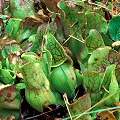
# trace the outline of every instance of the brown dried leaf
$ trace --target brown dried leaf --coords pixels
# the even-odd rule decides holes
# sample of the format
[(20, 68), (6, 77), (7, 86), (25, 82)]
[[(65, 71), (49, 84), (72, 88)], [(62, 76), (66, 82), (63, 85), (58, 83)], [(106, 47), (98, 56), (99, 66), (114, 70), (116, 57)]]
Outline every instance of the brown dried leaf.
[(22, 73), (18, 73), (16, 74), (19, 79), (23, 79), (23, 77)]
[(38, 24), (46, 23), (50, 20), (49, 16), (45, 15), (44, 15), (43, 11), (39, 11), (39, 12), (32, 16), (28, 17), (27, 17), (21, 21), (21, 26), (32, 26), (32, 27)]
[(0, 51), (5, 45), (6, 44), (10, 41), (10, 38), (8, 37), (3, 37), (5, 38), (1, 38), (0, 41)]
[(19, 59), (17, 53), (10, 53), (12, 54), (8, 54), (8, 58), (10, 62), (10, 63), (15, 64), (19, 61)]
[[(120, 102), (116, 102), (115, 104), (116, 106), (120, 106)], [(113, 111), (115, 112), (117, 111), (120, 112), (120, 108), (116, 109)]]
[(113, 115), (113, 111), (104, 111), (98, 114), (98, 117), (99, 115), (102, 119), (103, 120), (116, 120), (115, 116)]
[(115, 104), (116, 106), (120, 106), (120, 102), (116, 102)]
[(61, 0), (41, 0), (41, 2), (45, 3), (45, 4), (49, 10), (53, 12), (57, 12), (58, 10), (57, 3)]
[(4, 119), (5, 118), (0, 118), (0, 120), (15, 120), (15, 116), (12, 115), (10, 116), (9, 117)]
[(12, 114), (11, 116), (10, 116), (5, 120), (15, 120), (15, 118)]

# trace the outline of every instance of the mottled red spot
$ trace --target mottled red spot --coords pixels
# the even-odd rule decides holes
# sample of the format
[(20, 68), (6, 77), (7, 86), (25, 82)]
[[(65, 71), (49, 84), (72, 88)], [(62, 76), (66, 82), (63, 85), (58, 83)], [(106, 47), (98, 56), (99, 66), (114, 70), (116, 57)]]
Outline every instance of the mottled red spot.
[(26, 76), (27, 76), (26, 72), (25, 75)]
[(31, 26), (34, 27), (34, 24)]
[(9, 99), (11, 97), (11, 93), (8, 93), (7, 96)]
[(100, 69), (105, 72), (106, 71), (106, 67), (104, 67), (102, 68)]
[(8, 88), (10, 91), (15, 91), (16, 90), (14, 86), (12, 86)]
[(38, 74), (35, 75), (38, 76)]
[(11, 102), (12, 102), (16, 99), (11, 99), (13, 100), (8, 100)]
[(2, 97), (3, 93), (0, 93), (0, 97)]
[(99, 59), (97, 58), (93, 59), (96, 61)]

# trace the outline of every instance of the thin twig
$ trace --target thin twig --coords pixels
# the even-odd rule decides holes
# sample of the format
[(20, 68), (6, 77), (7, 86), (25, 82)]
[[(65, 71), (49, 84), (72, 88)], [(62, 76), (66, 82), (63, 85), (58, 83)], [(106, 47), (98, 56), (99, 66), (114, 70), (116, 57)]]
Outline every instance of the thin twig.
[(67, 97), (66, 92), (63, 96), (65, 102), (68, 112), (69, 115), (71, 120), (73, 120), (71, 114), (69, 110), (68, 103), (67, 105), (68, 101)]

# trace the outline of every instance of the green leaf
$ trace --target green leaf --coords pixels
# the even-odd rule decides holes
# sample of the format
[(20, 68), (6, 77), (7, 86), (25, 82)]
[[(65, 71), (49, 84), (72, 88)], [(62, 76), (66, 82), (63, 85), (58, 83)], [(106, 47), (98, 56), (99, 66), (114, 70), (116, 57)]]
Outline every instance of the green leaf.
[(64, 32), (63, 32), (66, 38), (68, 38), (70, 34), (71, 28), (71, 23), (63, 17), (62, 19), (62, 23)]
[(12, 14), (15, 18), (21, 18), (22, 19), (29, 16), (34, 14), (35, 12), (34, 5), (34, 1), (32, 0), (27, 0), (23, 1), (19, 0), (10, 0), (10, 10)]
[(94, 12), (89, 12), (91, 13), (86, 13), (87, 19), (87, 32), (88, 32), (92, 29), (96, 29), (98, 32), (106, 34), (108, 30), (108, 26), (107, 22), (104, 17)]
[(115, 70), (116, 79), (117, 79), (119, 85), (120, 83), (120, 69), (119, 68)]
[(44, 36), (46, 40), (45, 47), (48, 51), (49, 50), (52, 56), (52, 67), (55, 67), (60, 65), (64, 63), (67, 59), (67, 57), (63, 48), (60, 44), (55, 38), (52, 34), (48, 33)]
[[(22, 44), (23, 40), (28, 39), (32, 34), (32, 32), (33, 28), (32, 30), (28, 29), (21, 29), (19, 33), (19, 37), (18, 35), (19, 38), (18, 39)], [(37, 31), (35, 29), (35, 32), (33, 34)]]
[(9, 43), (5, 45), (1, 52), (2, 52), (2, 56), (5, 58), (9, 57), (8, 56), (8, 54), (13, 53), (17, 54), (15, 55), (21, 55), (19, 54), (23, 51), (22, 48), (21, 44), (15, 41), (10, 41)]
[[(52, 23), (47, 24), (49, 23), (44, 23), (40, 25), (37, 31), (37, 33), (42, 35), (46, 34), (46, 32), (48, 32), (54, 35), (57, 29), (56, 23), (54, 22), (50, 22)], [(47, 30), (47, 31), (46, 31), (46, 30)]]
[(76, 58), (80, 60), (85, 59), (86, 58), (88, 54), (88, 50), (86, 46), (82, 37), (82, 35), (80, 39), (72, 38), (68, 41), (68, 46), (70, 50), (71, 50), (74, 55), (74, 59), (76, 59)]
[[(115, 72), (115, 66), (111, 73), (111, 82), (109, 88), (109, 92), (108, 90), (109, 94), (107, 95), (110, 95), (120, 90), (119, 89), (118, 83), (116, 79)], [(105, 101), (105, 105), (110, 106), (117, 102), (119, 102), (119, 93), (117, 94)]]
[(75, 24), (71, 26), (71, 29), (70, 34), (76, 38), (77, 39), (81, 39), (81, 36), (85, 37), (86, 33), (85, 28), (86, 30), (87, 19), (86, 15), (83, 13), (79, 13), (79, 19)]
[(16, 84), (16, 89), (20, 91), (21, 90), (26, 88), (26, 87), (25, 83), (20, 83)]
[[(64, 14), (66, 20), (70, 21), (72, 23), (79, 22), (82, 24), (80, 25), (84, 25), (82, 23), (83, 21), (83, 23), (86, 22), (86, 17), (85, 14), (84, 16), (82, 12), (82, 15), (77, 12), (79, 12), (79, 8), (78, 10), (77, 6), (72, 7), (74, 6), (71, 5), (70, 7), (70, 4), (63, 1), (61, 1), (58, 3), (58, 7), (65, 12), (65, 16)], [(81, 17), (80, 18), (80, 16), (81, 16)]]
[(116, 76), (118, 79), (119, 82), (119, 76), (118, 78), (119, 74), (119, 70), (120, 66), (119, 67), (120, 61), (119, 63), (120, 55), (118, 52), (112, 51), (110, 52), (109, 50), (108, 54), (106, 54), (103, 58), (99, 59), (95, 58), (96, 59), (96, 63), (95, 63), (89, 66), (92, 68), (90, 69), (102, 71), (104, 72), (106, 69), (106, 67), (112, 64), (115, 64), (116, 66), (116, 71), (118, 76)]
[(98, 92), (94, 92), (90, 94), (91, 100), (91, 104), (92, 106), (96, 104), (101, 100), (102, 96), (102, 92), (100, 91)]
[(94, 92), (98, 92), (100, 89), (101, 84), (102, 80), (102, 76), (101, 73), (92, 71), (87, 71), (84, 73), (83, 82), (84, 82), (84, 86), (87, 92), (91, 93)]
[(63, 27), (62, 20), (58, 17), (56, 17), (54, 23), (55, 21), (55, 23), (57, 27), (57, 29), (55, 33), (55, 36), (58, 41), (58, 42), (62, 44), (65, 40), (65, 38), (63, 30), (64, 28)]
[(77, 69), (74, 70), (76, 76), (77, 86), (81, 85), (83, 81), (83, 76), (81, 72)]
[(2, 61), (0, 61), (0, 69), (2, 69)]
[(43, 37), (44, 36), (38, 33), (36, 34), (33, 36), (33, 35), (29, 37), (29, 41), (32, 45), (31, 46), (30, 51), (33, 52), (37, 53), (41, 51), (42, 43)]
[(5, 85), (0, 83), (0, 108), (15, 109), (19, 109), (20, 105), (20, 95), (18, 100), (17, 96), (19, 95), (19, 94), (15, 87), (16, 86), (10, 85)]
[(22, 74), (23, 75), (26, 86), (25, 93), (26, 91), (26, 98), (29, 104), (35, 109), (41, 112), (42, 112), (42, 107), (43, 105), (58, 104), (63, 105), (64, 103), (61, 99), (60, 94), (55, 91), (54, 91), (50, 88), (50, 84), (40, 64), (38, 63), (28, 63), (20, 67)]
[[(30, 36), (34, 34), (36, 34), (36, 32), (38, 28), (38, 24), (34, 25), (36, 26), (33, 25), (33, 26), (29, 24), (25, 24), (27, 25), (21, 25), (21, 29), (19, 31), (19, 35), (17, 39), (17, 42), (18, 40), (21, 44), (24, 40), (29, 39)], [(22, 21), (21, 20), (21, 22), (22, 22)]]
[(74, 71), (73, 67), (69, 66), (69, 65), (65, 63), (60, 66), (54, 68), (50, 76), (51, 85), (52, 83), (53, 85), (58, 92), (59, 90), (59, 92), (64, 94), (65, 92), (69, 98), (74, 98), (75, 96), (75, 87), (77, 87), (76, 77)]
[(100, 95), (101, 89), (101, 83), (103, 78), (103, 74), (99, 72), (89, 71), (87, 71), (84, 73), (83, 80), (84, 87), (87, 93), (88, 92), (89, 93), (91, 97), (92, 105), (96, 103), (100, 100), (102, 96)]
[(84, 73), (86, 70), (85, 66), (82, 64), (80, 60), (78, 60), (78, 63), (80, 67), (81, 72)]
[(112, 65), (109, 65), (106, 69), (103, 80), (102, 79), (102, 83), (101, 86), (105, 88), (107, 90), (109, 90), (109, 88), (111, 80), (112, 72), (115, 68), (116, 67), (113, 63)]
[(91, 53), (96, 49), (100, 47), (101, 47), (105, 46), (101, 35), (97, 30), (93, 29), (91, 29), (89, 33), (89, 35), (86, 39), (86, 47), (88, 48), (89, 52), (90, 53)]
[(111, 49), (111, 47), (107, 46), (103, 47), (97, 49), (93, 51), (88, 61), (88, 69), (92, 69), (93, 70), (96, 65), (96, 62), (101, 60), (108, 54)]
[(67, 6), (67, 3), (63, 1), (61, 1), (58, 3), (58, 7), (66, 13), (66, 19), (70, 21), (70, 22), (74, 22), (78, 21), (78, 16), (75, 11), (75, 9), (71, 8), (73, 7)]
[[(83, 95), (84, 96), (77, 98), (79, 99), (71, 104), (67, 102), (68, 106), (71, 116), (75, 118), (75, 116), (80, 114), (84, 112), (90, 108), (91, 106), (91, 102), (90, 95), (88, 94), (87, 94)], [(91, 120), (91, 116), (88, 114), (84, 115), (83, 116), (78, 119), (80, 120)]]
[(92, 11), (92, 7), (88, 4), (85, 3), (85, 1), (75, 1), (75, 3), (78, 7), (79, 6), (81, 12)]
[(109, 38), (107, 34), (105, 34), (101, 33), (101, 35), (103, 39), (105, 46), (109, 46), (112, 47), (112, 43), (113, 43), (112, 39)]
[(21, 20), (22, 19), (10, 18), (5, 28), (6, 33), (7, 31), (8, 36), (12, 36), (10, 37), (14, 40), (17, 40), (20, 28), (20, 24)]
[(33, 37), (33, 35), (29, 37), (29, 42), (32, 42), (32, 48), (31, 46), (30, 51), (37, 53), (39, 53), (42, 49), (42, 47), (43, 37), (46, 32), (47, 29), (47, 33), (48, 32), (52, 34), (55, 34), (57, 27), (55, 23), (53, 22), (52, 22), (49, 24), (45, 23), (40, 25), (38, 28), (37, 32)]
[(110, 34), (111, 38), (115, 41), (119, 41), (120, 39), (120, 16), (117, 16), (115, 17), (110, 21), (109, 26)]
[[(96, 63), (90, 67), (95, 70), (99, 70), (104, 72), (106, 70), (107, 66), (114, 64), (116, 65), (116, 71), (119, 71), (120, 68), (119, 64), (120, 64), (119, 60), (120, 58), (120, 54), (116, 52), (110, 52), (100, 60), (96, 61)], [(117, 76), (118, 80), (119, 80), (119, 79)]]
[(30, 43), (35, 42), (35, 39), (37, 34), (34, 34), (30, 36), (28, 40)]
[[(59, 8), (62, 10), (61, 15), (62, 15), (61, 19), (63, 24), (64, 30), (65, 28), (65, 32), (66, 34), (66, 29), (67, 29), (67, 33), (68, 35), (70, 34), (75, 37), (76, 37), (76, 39), (82, 38), (81, 37), (82, 33), (85, 37), (84, 33), (85, 34), (86, 34), (84, 30), (85, 30), (87, 22), (87, 18), (85, 14), (85, 13), (79, 11), (79, 7), (78, 6), (74, 4), (74, 1), (72, 4), (69, 2), (64, 2), (62, 1), (58, 3)], [(68, 34), (68, 32), (69, 32), (71, 33)], [(67, 24), (67, 28), (66, 27)]]
[[(19, 32), (18, 40), (21, 42), (23, 42), (23, 40), (28, 39), (31, 35), (36, 34), (37, 30), (39, 30), (40, 27), (42, 29), (43, 28), (42, 32), (43, 31), (42, 33), (41, 33), (43, 37), (43, 33), (45, 33), (47, 29), (48, 28), (52, 31), (55, 31), (54, 27), (52, 27), (53, 26), (52, 23), (48, 24), (50, 18), (46, 15), (42, 12), (44, 11), (40, 11), (33, 16), (26, 17), (26, 18), (22, 20), (20, 26), (21, 24), (21, 28)], [(47, 26), (52, 26), (50, 27), (52, 28), (49, 27)]]
[(36, 54), (33, 52), (25, 52), (27, 53), (23, 53), (21, 56), (21, 57), (24, 61), (24, 63), (35, 62), (33, 63), (38, 63), (43, 59), (39, 59), (41, 58)]
[(47, 65), (48, 71), (49, 74), (51, 72), (52, 60), (52, 56), (50, 52), (46, 49), (43, 53), (43, 57), (45, 60)]
[(4, 120), (10, 116), (14, 116), (16, 118), (13, 120), (18, 120), (20, 117), (20, 110), (16, 110), (12, 109), (13, 110), (5, 108), (0, 108), (0, 118), (4, 119)]
[(120, 57), (120, 53), (115, 52), (117, 53), (111, 52), (105, 56), (105, 58), (97, 63), (96, 62), (96, 66), (97, 66), (103, 71), (105, 71), (107, 66), (114, 64), (116, 65), (116, 67), (115, 72), (118, 83), (120, 83), (120, 76), (119, 78), (120, 74), (120, 60), (119, 62)]
[[(50, 68), (47, 67), (49, 67), (46, 61), (43, 57), (39, 57), (38, 55), (33, 52), (27, 52), (25, 53), (24, 53), (21, 55), (21, 59), (22, 58), (24, 63), (39, 63), (41, 66), (46, 76), (47, 77), (48, 77), (50, 70)], [(47, 70), (49, 69), (49, 71)]]
[(15, 71), (13, 71), (6, 69), (0, 69), (0, 77), (1, 77), (0, 81), (1, 81), (6, 84), (13, 84), (16, 80), (15, 81), (16, 75)]

